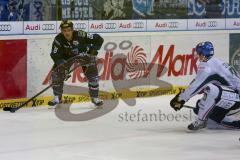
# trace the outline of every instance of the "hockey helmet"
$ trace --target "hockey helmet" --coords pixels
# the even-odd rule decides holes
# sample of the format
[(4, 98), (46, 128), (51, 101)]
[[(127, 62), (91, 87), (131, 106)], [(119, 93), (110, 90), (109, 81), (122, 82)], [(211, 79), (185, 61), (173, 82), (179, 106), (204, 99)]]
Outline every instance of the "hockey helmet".
[(60, 25), (60, 29), (68, 28), (69, 27), (73, 29), (73, 22), (69, 20), (63, 20)]
[(196, 47), (196, 51), (198, 55), (202, 55), (208, 59), (212, 57), (214, 54), (214, 48), (212, 43), (208, 41), (204, 42), (202, 42), (197, 45)]

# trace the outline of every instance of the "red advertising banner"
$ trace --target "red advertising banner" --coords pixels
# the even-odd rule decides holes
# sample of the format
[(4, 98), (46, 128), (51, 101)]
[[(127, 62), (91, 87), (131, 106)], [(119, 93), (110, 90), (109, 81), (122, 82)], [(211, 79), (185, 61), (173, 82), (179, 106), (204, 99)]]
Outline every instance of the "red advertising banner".
[(6, 99), (19, 98), (25, 98), (27, 94), (27, 40), (0, 40), (0, 100)]

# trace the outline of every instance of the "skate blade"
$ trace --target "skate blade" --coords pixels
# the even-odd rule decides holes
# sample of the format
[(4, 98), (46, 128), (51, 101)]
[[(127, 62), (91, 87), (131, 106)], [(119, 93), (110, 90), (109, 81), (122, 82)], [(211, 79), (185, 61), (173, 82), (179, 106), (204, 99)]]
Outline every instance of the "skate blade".
[(187, 132), (185, 133), (192, 133), (201, 132), (205, 130), (205, 128), (203, 128), (196, 130), (191, 130), (187, 128), (185, 131)]

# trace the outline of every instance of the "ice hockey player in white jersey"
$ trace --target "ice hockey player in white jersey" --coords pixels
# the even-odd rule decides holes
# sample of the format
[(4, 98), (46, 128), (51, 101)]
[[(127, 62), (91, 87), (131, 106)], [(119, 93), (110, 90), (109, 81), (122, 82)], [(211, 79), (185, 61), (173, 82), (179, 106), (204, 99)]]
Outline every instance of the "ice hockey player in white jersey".
[[(188, 100), (197, 94), (203, 93), (203, 97), (197, 102), (194, 112), (198, 115), (196, 121), (190, 124), (188, 127), (189, 130), (196, 130), (204, 128), (212, 122), (216, 123), (215, 128), (230, 129), (240, 129), (240, 118), (233, 119), (229, 117), (230, 113), (240, 108), (240, 100), (239, 96), (240, 90), (240, 79), (237, 73), (233, 68), (223, 61), (214, 57), (214, 48), (212, 42), (200, 42), (196, 47), (196, 52), (198, 56), (200, 62), (198, 66), (197, 74), (194, 80), (190, 84), (186, 90), (178, 94), (172, 99), (170, 103), (171, 107), (177, 111), (181, 109)], [(214, 128), (212, 124), (210, 128)]]

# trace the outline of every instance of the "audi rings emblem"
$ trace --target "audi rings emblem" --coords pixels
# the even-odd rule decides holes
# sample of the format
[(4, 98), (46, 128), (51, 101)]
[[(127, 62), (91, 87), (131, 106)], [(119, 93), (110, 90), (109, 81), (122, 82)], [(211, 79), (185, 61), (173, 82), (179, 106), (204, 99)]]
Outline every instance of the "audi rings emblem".
[(133, 28), (144, 28), (144, 23), (142, 22), (134, 22), (133, 24)]
[(55, 30), (55, 25), (53, 24), (43, 24), (42, 26), (42, 30), (47, 31)]
[(75, 22), (74, 27), (77, 31), (79, 29), (83, 30), (87, 28), (87, 25), (84, 23), (76, 23)]
[(178, 22), (169, 22), (168, 24), (168, 28), (178, 28)]
[(208, 27), (212, 27), (210, 28), (214, 27), (217, 27), (217, 21), (208, 21), (207, 25), (208, 23)]
[(116, 23), (106, 23), (105, 25), (105, 29), (116, 29), (117, 27)]
[(0, 31), (11, 31), (12, 28), (10, 24), (0, 24)]

